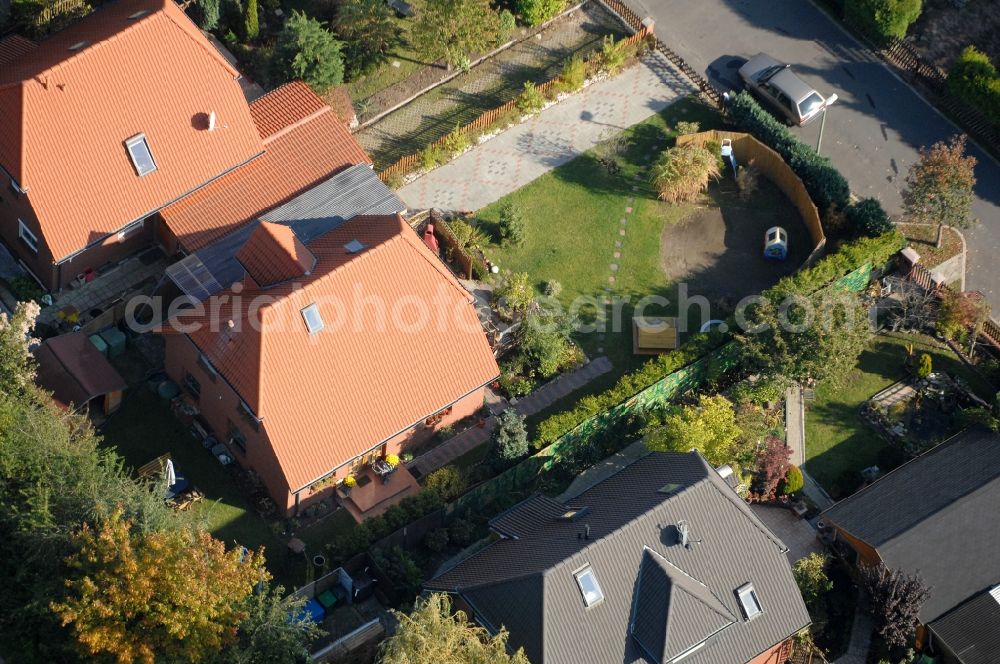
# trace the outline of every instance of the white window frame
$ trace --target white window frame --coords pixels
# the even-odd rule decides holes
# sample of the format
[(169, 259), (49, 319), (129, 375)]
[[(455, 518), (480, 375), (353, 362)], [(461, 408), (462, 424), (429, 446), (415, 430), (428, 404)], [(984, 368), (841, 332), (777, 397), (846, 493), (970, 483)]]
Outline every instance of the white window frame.
[(18, 222), (18, 236), (33, 252), (37, 254), (39, 250), (38, 247), (39, 239), (23, 221), (19, 217)]
[[(309, 334), (316, 334), (324, 329), (325, 325), (321, 314), (316, 303), (312, 303), (300, 311), (305, 325)], [(318, 322), (318, 327), (313, 327), (310, 323), (309, 314), (314, 313)]]
[[(578, 570), (573, 575), (575, 580), (581, 593), (586, 608), (590, 609), (600, 604), (605, 600), (605, 596), (594, 571), (590, 564), (588, 564)], [(592, 600), (588, 597), (581, 579), (589, 575), (596, 589), (598, 597)]]
[[(741, 609), (746, 621), (750, 621), (759, 616), (763, 613), (763, 608), (759, 598), (751, 582), (747, 583), (736, 590), (737, 597), (739, 601)], [(756, 607), (756, 611), (751, 614), (748, 608), (748, 601), (752, 606)]]
[[(127, 152), (137, 174), (141, 177), (145, 176), (156, 171), (158, 169), (155, 158), (152, 153), (148, 140), (142, 132), (125, 140), (124, 143)], [(152, 164), (152, 168), (144, 171), (140, 166), (134, 155), (132, 150), (134, 146), (140, 145), (141, 143), (149, 155)]]

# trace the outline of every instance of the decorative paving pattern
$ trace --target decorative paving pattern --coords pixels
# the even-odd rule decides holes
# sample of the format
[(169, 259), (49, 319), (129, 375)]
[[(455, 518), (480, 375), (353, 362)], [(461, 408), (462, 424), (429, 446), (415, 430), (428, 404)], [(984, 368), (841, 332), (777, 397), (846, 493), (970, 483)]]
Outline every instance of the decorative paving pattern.
[[(519, 188), (555, 167), (568, 161), (615, 133), (644, 120), (676, 100), (694, 91), (695, 87), (658, 52), (652, 52), (639, 63), (613, 78), (599, 81), (502, 133), (451, 162), (434, 170), (401, 189), (398, 193), (411, 209), (476, 210)], [(619, 235), (626, 235), (623, 227)]]

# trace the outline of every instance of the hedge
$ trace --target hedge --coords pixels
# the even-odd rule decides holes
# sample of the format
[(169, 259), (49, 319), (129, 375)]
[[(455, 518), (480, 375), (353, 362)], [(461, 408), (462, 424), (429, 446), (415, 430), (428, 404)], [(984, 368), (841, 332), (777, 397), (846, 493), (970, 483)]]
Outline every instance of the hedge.
[(853, 233), (858, 236), (878, 237), (892, 231), (894, 227), (887, 214), (877, 199), (871, 198), (866, 198), (853, 203), (846, 209), (846, 216)]
[(413, 495), (405, 498), (399, 503), (390, 507), (382, 514), (365, 520), (337, 539), (332, 544), (332, 552), (342, 560), (365, 551), (373, 544), (412, 522), (444, 506), (445, 502), (437, 491), (425, 488)]
[(988, 56), (971, 45), (962, 51), (961, 55), (949, 71), (947, 81), (949, 91), (954, 95), (979, 111), (994, 124), (1000, 125), (1000, 115), (997, 111), (1000, 106), (1000, 75)]
[[(633, 372), (623, 376), (615, 386), (599, 394), (585, 397), (573, 409), (555, 414), (540, 422), (533, 446), (538, 449), (551, 445), (583, 422), (627, 400), (676, 371), (729, 342), (730, 335), (713, 331), (694, 335), (678, 349), (652, 359)], [(812, 266), (782, 280), (763, 294), (768, 297), (782, 297), (791, 293), (812, 293), (868, 263), (882, 266), (906, 244), (901, 234), (894, 229), (890, 233), (874, 238), (865, 237), (844, 245), (838, 252), (825, 257)]]
[(858, 28), (878, 43), (885, 44), (894, 39), (904, 39), (909, 27), (920, 15), (922, 8), (922, 0), (846, 0), (844, 6), (845, 18), (847, 22)]
[(548, 446), (581, 423), (593, 416), (605, 411), (626, 400), (674, 372), (723, 345), (728, 339), (728, 335), (714, 331), (707, 333), (698, 333), (676, 350), (666, 353), (648, 361), (638, 369), (621, 377), (615, 386), (599, 394), (582, 398), (574, 409), (552, 415), (541, 422), (533, 446), (538, 449)]
[(829, 159), (818, 154), (814, 149), (795, 138), (784, 124), (762, 108), (748, 92), (742, 91), (731, 100), (729, 111), (734, 122), (742, 129), (750, 133), (780, 154), (793, 170), (802, 180), (810, 196), (821, 212), (825, 213), (832, 207), (844, 209), (849, 205), (850, 189), (848, 182), (832, 165)]

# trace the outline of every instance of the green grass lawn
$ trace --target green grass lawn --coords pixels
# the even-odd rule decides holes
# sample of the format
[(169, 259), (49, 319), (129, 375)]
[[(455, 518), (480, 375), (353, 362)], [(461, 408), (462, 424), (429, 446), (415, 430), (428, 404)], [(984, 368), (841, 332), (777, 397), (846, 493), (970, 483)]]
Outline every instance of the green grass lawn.
[[(598, 160), (603, 150), (590, 151), (559, 167), (481, 211), (476, 217), (493, 240), (485, 249), (488, 256), (506, 270), (528, 273), (539, 290), (547, 280), (556, 280), (564, 287), (558, 299), (567, 309), (578, 296), (590, 297), (593, 304), (578, 309), (582, 320), (593, 321), (599, 309), (609, 309), (602, 303), (607, 286), (614, 288), (608, 295), (636, 300), (649, 295), (658, 295), (674, 301), (672, 287), (663, 274), (659, 257), (662, 228), (683, 218), (693, 207), (686, 205), (670, 205), (657, 200), (647, 180), (648, 155), (671, 144), (676, 134), (672, 128), (678, 120), (699, 121), (704, 129), (722, 124), (716, 111), (691, 98), (680, 101), (625, 132), (629, 142), (618, 159), (622, 172), (613, 175)], [(632, 354), (631, 323), (632, 305), (625, 305), (619, 316), (611, 316), (605, 333), (578, 332), (576, 340), (590, 357), (608, 355), (615, 370), (586, 386), (587, 393), (609, 387), (621, 374), (641, 364), (646, 359)], [(495, 243), (495, 226), (501, 207), (509, 201), (519, 206), (527, 226), (526, 241), (519, 247), (502, 247)], [(647, 308), (647, 314), (672, 314), (674, 307), (653, 305)], [(611, 262), (619, 264), (614, 283), (609, 283)], [(622, 239), (621, 259), (613, 258), (617, 239)], [(621, 218), (629, 219), (624, 239), (619, 234)], [(582, 394), (574, 393), (574, 401)]]
[(832, 490), (840, 476), (847, 471), (857, 472), (878, 462), (878, 453), (887, 445), (877, 431), (865, 422), (860, 414), (861, 405), (875, 394), (907, 376), (903, 365), (906, 343), (914, 343), (916, 353), (927, 353), (932, 356), (934, 369), (962, 379), (981, 397), (990, 399), (994, 391), (987, 381), (967, 367), (950, 349), (923, 335), (880, 334), (859, 359), (857, 367), (843, 386), (817, 388), (816, 401), (808, 404), (805, 424), (806, 442), (806, 468), (813, 477), (828, 490)]
[(191, 508), (190, 514), (217, 538), (231, 548), (236, 543), (252, 548), (265, 546), (269, 569), (276, 579), (287, 586), (303, 583), (304, 569), (301, 559), (289, 558), (285, 542), (272, 528), (280, 522), (260, 517), (249, 503), (246, 496), (230, 474), (173, 416), (167, 402), (141, 387), (127, 394), (121, 409), (111, 417), (102, 429), (104, 444), (115, 449), (125, 460), (126, 465), (135, 469), (168, 451), (182, 473), (198, 488), (205, 493), (205, 499)]

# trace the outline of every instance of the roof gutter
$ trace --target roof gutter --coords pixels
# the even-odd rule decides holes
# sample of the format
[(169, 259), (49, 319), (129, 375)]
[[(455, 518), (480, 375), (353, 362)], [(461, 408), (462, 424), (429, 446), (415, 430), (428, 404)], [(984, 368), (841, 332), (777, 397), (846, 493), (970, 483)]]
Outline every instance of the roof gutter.
[(266, 152), (262, 150), (248, 159), (227, 169), (203, 183), (156, 208), (145, 213), (101, 237), (89, 243), (82, 248), (53, 262), (56, 267), (69, 262), (93, 247), (101, 244), (109, 238), (130, 226), (146, 219), (175, 203), (211, 184), (217, 180), (263, 156)]
[(415, 427), (428, 418), (444, 410), (455, 403), (467, 397), (478, 390), (482, 389), (498, 379), (499, 374), (493, 377), (440, 408), (422, 417), (411, 424), (403, 428), (343, 463), (307, 482), (301, 486), (289, 492), (294, 495), (304, 490), (314, 483), (334, 474), (341, 468), (347, 465), (356, 458), (372, 452), (397, 436)]

